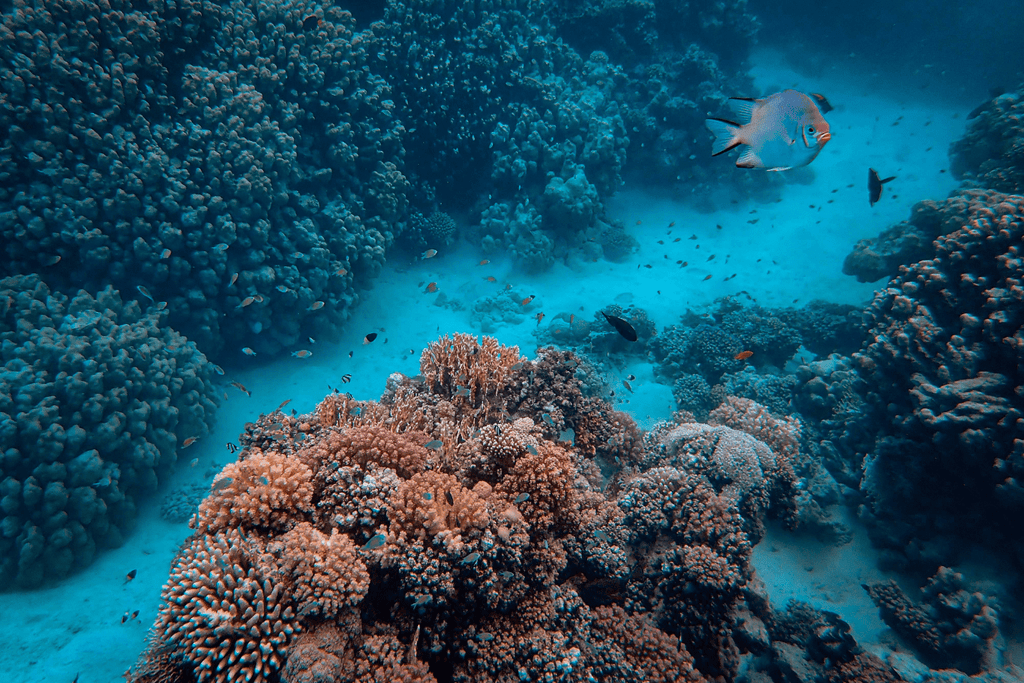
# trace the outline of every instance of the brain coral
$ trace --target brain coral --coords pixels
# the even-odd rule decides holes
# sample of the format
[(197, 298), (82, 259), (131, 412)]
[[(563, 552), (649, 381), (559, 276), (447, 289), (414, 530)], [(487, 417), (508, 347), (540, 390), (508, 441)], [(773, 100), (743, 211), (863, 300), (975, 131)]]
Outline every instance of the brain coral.
[(0, 279), (0, 530), (0, 578), (22, 585), (37, 585), (47, 577), (58, 578), (92, 561), (97, 548), (117, 546), (133, 524), (138, 496), (152, 491), (176, 460), (176, 450), (186, 438), (207, 434), (215, 410), (212, 366), (192, 343), (165, 326), (167, 315), (152, 308), (144, 315), (135, 302), (125, 303), (110, 286), (93, 296), (82, 290), (72, 300), (51, 290), (34, 275)]

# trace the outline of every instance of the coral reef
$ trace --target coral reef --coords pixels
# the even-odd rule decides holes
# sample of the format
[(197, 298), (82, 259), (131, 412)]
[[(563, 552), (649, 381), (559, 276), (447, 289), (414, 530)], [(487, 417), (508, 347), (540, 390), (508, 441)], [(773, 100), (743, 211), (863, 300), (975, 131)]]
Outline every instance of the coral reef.
[(1024, 266), (1019, 244), (1024, 234), (1024, 198), (991, 192), (967, 191), (956, 196), (961, 227), (935, 240), (935, 257), (905, 267), (869, 305), (870, 339), (853, 361), (867, 384), (862, 411), (870, 413), (869, 433), (849, 442), (855, 448), (842, 451), (850, 469), (864, 472), (859, 487), (868, 502), (861, 514), (872, 526), (875, 541), (887, 549), (887, 561), (900, 566), (910, 562), (927, 572), (956, 560), (953, 538), (962, 534), (1024, 564), (1024, 546), (1013, 522), (1024, 511), (1022, 405), (1019, 370), (1024, 352), (1024, 330), (1020, 304)]
[[(422, 378), (393, 377), (379, 402), (357, 402), (343, 394), (330, 394), (311, 415), (268, 414), (248, 426), (238, 461), (223, 468), (192, 524), (195, 531), (175, 560), (151, 643), (132, 680), (149, 681), (155, 669), (203, 681), (256, 680), (431, 680), (441, 670), (457, 681), (635, 679), (704, 681), (704, 675), (735, 675), (737, 647), (731, 636), (732, 613), (751, 574), (749, 529), (758, 528), (780, 477), (790, 434), (782, 424), (753, 417), (750, 408), (731, 417), (777, 445), (780, 455), (748, 434), (725, 427), (690, 425), (701, 444), (675, 436), (646, 444), (631, 421), (597, 397), (584, 397), (573, 354), (546, 348), (534, 362), (489, 338), (454, 335), (431, 344), (421, 356)], [(700, 464), (661, 465), (607, 488), (596, 462), (622, 476), (642, 460), (680, 461), (687, 447)], [(636, 563), (654, 542), (658, 554)]]
[(1018, 89), (995, 97), (981, 109), (977, 117), (970, 123), (966, 136), (950, 145), (951, 173), (967, 186), (985, 188), (1007, 193), (1018, 194), (1024, 193), (1024, 125), (1021, 120), (1024, 109), (1024, 90)]
[[(738, 680), (744, 653), (747, 673), (805, 680), (897, 680), (891, 669), (860, 648), (837, 615), (797, 604), (775, 614), (751, 566), (751, 553), (770, 514), (791, 521), (798, 505), (795, 468), (805, 467), (799, 421), (773, 416), (763, 405), (731, 396), (709, 414), (711, 424), (683, 421), (660, 424), (646, 436), (598, 396), (585, 396), (579, 361), (571, 352), (545, 348), (533, 362), (492, 339), (459, 334), (438, 339), (421, 354), (421, 377), (392, 376), (380, 401), (357, 401), (347, 394), (330, 393), (311, 414), (286, 416), (276, 411), (247, 426), (238, 460), (218, 475), (171, 570), (149, 648), (129, 677), (133, 681), (394, 681), (673, 681)], [(993, 599), (969, 590), (960, 576), (944, 569), (925, 587), (926, 608), (916, 608), (951, 645), (949, 662), (994, 671), (999, 667), (998, 607)], [(909, 602), (884, 586), (889, 603)]]
[[(1, 81), (7, 94), (0, 106), (0, 126), (5, 132), (1, 158), (0, 221), (4, 260), (12, 272), (44, 271), (55, 286), (114, 287), (167, 303), (170, 323), (211, 354), (239, 353), (242, 346), (272, 353), (303, 338), (300, 331), (331, 330), (347, 319), (356, 291), (381, 269), (385, 250), (405, 223), (410, 184), (401, 173), (404, 129), (394, 116), (387, 84), (367, 68), (372, 58), (353, 30), (352, 16), (330, 3), (246, 1), (224, 5), (199, 1), (137, 4), (114, 0), (89, 13), (75, 3), (17, 3), (0, 26)], [(315, 13), (318, 25), (308, 29), (303, 19)]]
[(971, 675), (999, 668), (1002, 664), (1003, 641), (999, 628), (999, 606), (993, 598), (969, 589), (962, 575), (946, 567), (941, 567), (922, 590), (923, 606), (915, 604), (893, 580), (863, 586), (878, 608), (883, 619), (899, 636), (911, 645), (923, 660), (935, 668), (954, 668)]
[(214, 368), (193, 344), (166, 326), (167, 313), (151, 308), (144, 314), (135, 301), (124, 302), (110, 286), (93, 296), (83, 290), (71, 299), (49, 289), (36, 275), (0, 279), (0, 510), (0, 576), (8, 585), (35, 586), (49, 578), (62, 578), (75, 569), (89, 565), (99, 548), (118, 546), (133, 525), (139, 497), (152, 492), (174, 463), (186, 439), (203, 437), (211, 427), (216, 398), (212, 381)]

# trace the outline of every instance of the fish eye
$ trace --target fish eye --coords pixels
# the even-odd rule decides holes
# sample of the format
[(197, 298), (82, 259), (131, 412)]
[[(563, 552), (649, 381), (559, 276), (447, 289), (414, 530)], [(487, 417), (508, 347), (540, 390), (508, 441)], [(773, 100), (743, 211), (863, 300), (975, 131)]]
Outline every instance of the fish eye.
[(812, 135), (815, 134), (815, 127), (812, 125), (808, 125), (807, 128), (807, 132)]

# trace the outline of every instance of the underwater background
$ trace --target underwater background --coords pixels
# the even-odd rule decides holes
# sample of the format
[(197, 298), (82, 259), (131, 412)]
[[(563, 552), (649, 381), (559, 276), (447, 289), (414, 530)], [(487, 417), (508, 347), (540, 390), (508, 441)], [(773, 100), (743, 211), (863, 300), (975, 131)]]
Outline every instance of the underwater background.
[[(1010, 2), (691, 2), (652, 0), (351, 2), (167, 0), (0, 0), (0, 681), (485, 681), (1022, 681), (1024, 532), (1024, 14)], [(736, 98), (765, 98), (788, 89), (809, 95), (832, 136), (807, 165), (781, 171), (736, 167), (739, 150), (714, 156), (706, 119), (737, 117)], [(744, 148), (769, 132), (768, 112), (746, 127)]]

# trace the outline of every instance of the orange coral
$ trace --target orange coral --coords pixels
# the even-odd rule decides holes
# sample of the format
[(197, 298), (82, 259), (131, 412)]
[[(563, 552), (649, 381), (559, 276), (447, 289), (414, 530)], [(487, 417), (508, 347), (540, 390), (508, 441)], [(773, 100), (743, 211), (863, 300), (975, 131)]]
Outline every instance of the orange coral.
[(405, 646), (392, 635), (370, 636), (363, 643), (360, 660), (357, 664), (357, 676), (356, 683), (436, 683), (436, 678), (430, 673), (427, 665), (418, 661), (415, 650), (415, 639), (413, 645)]
[(319, 468), (333, 464), (342, 465), (360, 464), (364, 466), (371, 463), (394, 469), (402, 478), (407, 478), (425, 468), (430, 452), (422, 444), (430, 440), (429, 435), (418, 433), (397, 434), (384, 427), (376, 425), (355, 426), (341, 431), (331, 431), (300, 455), (308, 462), (313, 463)]
[(485, 336), (479, 342), (474, 335), (456, 333), (452, 337), (444, 336), (425, 349), (420, 360), (420, 370), (428, 387), (434, 392), (478, 408), (486, 398), (496, 396), (509, 385), (514, 366), (527, 360), (520, 353), (518, 346), (508, 347), (501, 345), (495, 338)]
[(368, 591), (370, 580), (369, 574), (351, 539), (333, 529), (330, 537), (304, 521), (267, 545), (268, 557), (262, 560), (265, 574), (288, 585), (291, 596), (297, 604), (297, 611), (300, 616), (319, 616), (334, 620), (343, 609), (359, 604)]
[(486, 503), (478, 493), (465, 488), (454, 476), (436, 471), (427, 471), (416, 475), (399, 486), (388, 505), (388, 515), (391, 521), (390, 535), (400, 543), (416, 539), (423, 540), (429, 536), (438, 538), (447, 546), (459, 547), (464, 541), (463, 536), (474, 536), (487, 526), (489, 519)]
[(247, 459), (229, 464), (215, 477), (210, 495), (200, 505), (197, 517), (189, 525), (208, 534), (231, 527), (259, 527), (287, 529), (312, 511), (312, 471), (299, 461), (277, 453), (263, 453), (256, 450)]
[(536, 453), (532, 452), (517, 460), (511, 471), (496, 489), (514, 504), (536, 531), (543, 531), (557, 523), (565, 524), (576, 521), (579, 504), (578, 495), (574, 486), (576, 471), (571, 458), (562, 448), (548, 442), (541, 442)]
[(281, 667), (284, 650), (291, 636), (298, 628), (294, 612), (282, 585), (260, 575), (250, 559), (254, 552), (254, 543), (233, 528), (210, 535), (194, 535), (176, 559), (162, 593), (163, 604), (155, 627), (159, 637), (195, 666), (200, 683), (244, 680), (261, 683)]

